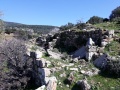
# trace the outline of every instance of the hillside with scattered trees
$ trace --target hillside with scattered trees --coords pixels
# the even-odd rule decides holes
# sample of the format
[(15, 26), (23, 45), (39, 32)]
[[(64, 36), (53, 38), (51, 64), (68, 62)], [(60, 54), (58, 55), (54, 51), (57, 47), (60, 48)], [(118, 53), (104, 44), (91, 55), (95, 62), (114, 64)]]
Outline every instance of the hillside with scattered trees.
[[(55, 26), (47, 25), (28, 25), (19, 23), (11, 22), (7, 22), (0, 19), (0, 90), (119, 90), (120, 88), (120, 6), (111, 11), (109, 18), (105, 18), (98, 16), (92, 16), (85, 22), (80, 21), (75, 24), (69, 22), (66, 24), (59, 27)], [(53, 30), (54, 34), (50, 32)]]

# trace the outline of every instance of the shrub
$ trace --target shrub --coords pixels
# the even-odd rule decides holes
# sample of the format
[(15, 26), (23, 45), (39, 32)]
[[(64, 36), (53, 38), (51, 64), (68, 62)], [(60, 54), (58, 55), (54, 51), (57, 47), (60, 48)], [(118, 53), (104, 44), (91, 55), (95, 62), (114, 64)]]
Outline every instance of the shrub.
[(26, 47), (24, 43), (23, 42), (16, 39), (14, 39), (7, 41), (3, 41), (0, 45), (0, 73), (1, 71), (0, 78), (0, 90), (23, 90), (21, 89), (25, 88), (32, 76), (31, 77), (32, 69), (32, 59), (30, 59), (30, 58), (26, 56)]
[(90, 18), (87, 22), (91, 24), (103, 23), (101, 22), (103, 22), (103, 18), (96, 16), (94, 16)]
[(78, 29), (82, 30), (83, 29), (87, 26), (86, 25), (85, 23), (77, 23), (76, 25)]
[(109, 61), (106, 66), (102, 71), (106, 73), (111, 76), (118, 77), (120, 77), (120, 61), (118, 60), (114, 61)]
[(109, 17), (110, 19), (111, 20), (117, 17), (120, 17), (120, 6), (116, 8), (111, 12), (111, 13)]

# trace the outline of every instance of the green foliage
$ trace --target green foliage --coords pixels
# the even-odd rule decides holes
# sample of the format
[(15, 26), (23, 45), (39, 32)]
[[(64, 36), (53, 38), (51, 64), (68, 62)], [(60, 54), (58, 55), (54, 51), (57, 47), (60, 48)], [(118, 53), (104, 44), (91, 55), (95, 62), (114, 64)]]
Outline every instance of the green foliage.
[(57, 26), (45, 25), (29, 25), (17, 23), (11, 22), (4, 22), (6, 26), (6, 28), (10, 29), (10, 27), (15, 28), (13, 27), (22, 28), (26, 28), (33, 29), (35, 33), (42, 34), (46, 34), (50, 32), (50, 31), (56, 27)]
[[(11, 39), (13, 40), (7, 40), (0, 43), (0, 73), (1, 71), (0, 76), (0, 90), (22, 90), (27, 86), (29, 81), (32, 76), (32, 59), (30, 59), (30, 58), (26, 56), (26, 50), (27, 50), (24, 42), (20, 41), (16, 39)], [(6, 84), (9, 82), (9, 85)]]
[(116, 17), (111, 20), (114, 22), (119, 22), (120, 21), (120, 17)]
[(74, 28), (74, 24), (70, 23), (69, 23), (65, 25), (62, 25), (60, 28), (60, 30), (67, 30), (72, 28), (73, 26)]
[(104, 50), (105, 50), (105, 52), (110, 54), (111, 56), (115, 56), (119, 55), (120, 48), (120, 44), (116, 41), (113, 41), (107, 45)]
[(95, 27), (105, 29), (112, 30), (112, 29), (116, 30), (120, 30), (120, 25), (115, 22), (103, 22), (105, 23), (94, 24)]
[(106, 67), (105, 66), (105, 70), (102, 71), (106, 73), (108, 73), (106, 74), (111, 75), (115, 77), (120, 77), (120, 61), (118, 60), (114, 61), (109, 61)]
[[(88, 77), (88, 79), (92, 85), (92, 86), (91, 90), (118, 90), (120, 89), (116, 89), (120, 87), (120, 83), (119, 79), (110, 78), (99, 75), (95, 75), (97, 76)], [(98, 83), (99, 81), (99, 85)], [(113, 88), (115, 89), (112, 89)]]
[(96, 16), (94, 16), (90, 18), (87, 22), (91, 24), (103, 23), (101, 22), (103, 22), (103, 18)]
[(78, 29), (82, 30), (83, 29), (87, 26), (86, 25), (85, 23), (77, 23), (76, 25)]
[(115, 18), (120, 17), (120, 6), (118, 6), (118, 7), (114, 9), (111, 13), (109, 19), (110, 17), (110, 21), (111, 20)]
[(17, 30), (15, 29), (5, 29), (5, 33), (8, 34), (13, 33)]

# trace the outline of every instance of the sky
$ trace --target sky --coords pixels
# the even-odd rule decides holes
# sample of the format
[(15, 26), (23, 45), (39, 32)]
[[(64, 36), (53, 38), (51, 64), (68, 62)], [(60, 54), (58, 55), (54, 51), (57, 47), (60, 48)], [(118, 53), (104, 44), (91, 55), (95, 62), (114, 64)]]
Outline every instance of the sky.
[(0, 10), (4, 15), (1, 17), (0, 18), (4, 20), (5, 21), (15, 22), (32, 25), (48, 25), (59, 26), (67, 24), (69, 22), (76, 24), (79, 20), (80, 21), (86, 22), (89, 18), (93, 16), (97, 16), (105, 18), (108, 18), (111, 13), (112, 10), (119, 6), (120, 6), (120, 0), (1, 0), (0, 3)]

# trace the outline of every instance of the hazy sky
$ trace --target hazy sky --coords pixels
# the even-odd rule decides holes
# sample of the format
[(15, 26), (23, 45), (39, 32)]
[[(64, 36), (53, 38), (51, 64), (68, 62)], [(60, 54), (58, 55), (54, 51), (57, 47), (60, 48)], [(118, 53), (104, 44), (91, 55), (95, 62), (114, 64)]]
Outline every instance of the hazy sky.
[(27, 24), (32, 24), (47, 25), (51, 25), (60, 26), (68, 23), (69, 22), (75, 23), (79, 20), (86, 21), (91, 17), (94, 15), (102, 17), (106, 17), (108, 18), (112, 10), (116, 8), (118, 6), (120, 6), (120, 0), (1, 0), (0, 3), (0, 12), (1, 10), (4, 14), (4, 16), (2, 16), (2, 19), (6, 21), (17, 22)]

